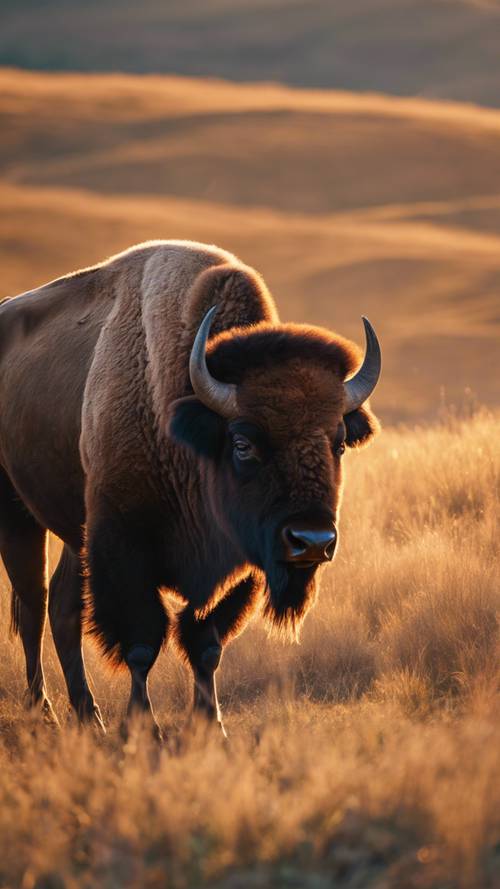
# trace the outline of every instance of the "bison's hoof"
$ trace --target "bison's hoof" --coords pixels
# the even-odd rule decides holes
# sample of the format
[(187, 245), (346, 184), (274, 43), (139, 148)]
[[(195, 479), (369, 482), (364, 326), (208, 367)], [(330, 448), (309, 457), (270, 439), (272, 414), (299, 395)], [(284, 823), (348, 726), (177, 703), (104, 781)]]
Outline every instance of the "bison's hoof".
[(79, 725), (83, 727), (87, 726), (94, 729), (100, 734), (106, 734), (106, 730), (99, 707), (94, 701), (90, 696), (81, 700), (73, 700), (72, 705), (74, 711), (77, 717)]
[(161, 728), (156, 721), (146, 716), (142, 719), (136, 716), (128, 717), (120, 722), (119, 733), (122, 740), (125, 744), (135, 743), (143, 730), (150, 735), (154, 742), (158, 744), (163, 744), (164, 738)]
[(164, 740), (164, 736), (162, 731), (159, 725), (155, 721), (151, 727), (151, 735), (154, 741), (159, 744), (163, 744)]
[(91, 717), (84, 720), (85, 724), (90, 724), (94, 730), (95, 730), (100, 734), (105, 735), (107, 732), (98, 706), (95, 705)]
[(41, 708), (42, 716), (44, 723), (52, 728), (59, 728), (60, 726), (59, 721), (53, 709), (50, 701), (46, 697), (42, 703)]
[(192, 734), (204, 736), (221, 736), (226, 741), (228, 737), (222, 719), (220, 712), (216, 706), (209, 705), (205, 702), (201, 702), (195, 698), (194, 704), (187, 726), (188, 731)]
[(28, 689), (25, 694), (25, 707), (32, 713), (40, 715), (44, 724), (53, 728), (59, 728), (60, 726), (59, 721), (52, 707), (51, 703), (47, 697), (35, 698), (30, 690)]

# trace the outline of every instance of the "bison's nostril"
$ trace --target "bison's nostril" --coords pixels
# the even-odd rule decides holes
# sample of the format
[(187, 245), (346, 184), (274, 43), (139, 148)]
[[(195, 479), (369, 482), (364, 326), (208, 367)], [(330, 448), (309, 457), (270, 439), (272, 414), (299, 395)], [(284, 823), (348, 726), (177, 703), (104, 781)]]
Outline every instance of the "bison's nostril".
[(337, 537), (335, 532), (333, 532), (331, 541), (327, 543), (324, 549), (324, 553), (327, 560), (331, 560), (334, 554), (336, 546)]
[(305, 552), (308, 546), (308, 542), (297, 532), (290, 528), (285, 528), (284, 535), (285, 539), (294, 555), (299, 555)]

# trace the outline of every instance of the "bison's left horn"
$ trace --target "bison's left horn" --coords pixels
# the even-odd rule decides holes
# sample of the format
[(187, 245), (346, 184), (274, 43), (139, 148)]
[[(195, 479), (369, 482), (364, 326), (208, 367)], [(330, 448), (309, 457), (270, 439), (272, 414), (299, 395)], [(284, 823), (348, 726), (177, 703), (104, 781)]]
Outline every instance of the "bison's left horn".
[(344, 413), (347, 414), (359, 408), (369, 397), (373, 391), (379, 379), (381, 368), (381, 353), (379, 341), (372, 326), (367, 318), (362, 316), (365, 331), (366, 343), (365, 357), (362, 364), (355, 376), (344, 383), (345, 403)]
[(206, 360), (206, 348), (213, 316), (216, 311), (217, 307), (213, 306), (206, 314), (197, 332), (192, 349), (189, 362), (189, 371), (192, 388), (199, 400), (215, 412), (227, 418), (236, 417), (238, 410), (236, 393), (237, 389), (236, 384), (224, 383), (213, 378), (209, 372)]

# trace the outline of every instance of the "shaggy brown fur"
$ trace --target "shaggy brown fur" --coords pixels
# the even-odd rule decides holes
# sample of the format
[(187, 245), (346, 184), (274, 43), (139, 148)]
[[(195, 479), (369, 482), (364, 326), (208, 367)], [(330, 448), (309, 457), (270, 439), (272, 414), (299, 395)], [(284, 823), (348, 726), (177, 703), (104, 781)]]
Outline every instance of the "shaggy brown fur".
[[(354, 446), (371, 438), (377, 422), (367, 407), (343, 418), (343, 381), (354, 369), (360, 356), (353, 344), (330, 332), (300, 325), (280, 325), (273, 299), (258, 274), (221, 249), (186, 241), (143, 244), (100, 264), (0, 304), (0, 463), (5, 480), (2, 500), (17, 499), (36, 528), (51, 530), (65, 541), (64, 565), (50, 594), (55, 603), (51, 613), (72, 702), (80, 713), (99, 715), (86, 684), (82, 662), (79, 615), (82, 593), (78, 555), (84, 543), (89, 605), (88, 626), (114, 664), (127, 663), (132, 675), (132, 702), (148, 708), (146, 676), (168, 634), (169, 622), (161, 592), (167, 589), (186, 604), (175, 630), (176, 641), (193, 667), (198, 690), (211, 713), (217, 711), (213, 673), (219, 661), (214, 652), (240, 630), (263, 593), (266, 614), (275, 625), (296, 631), (316, 592), (315, 569), (289, 573), (277, 554), (277, 528), (291, 514), (320, 514), (335, 522), (341, 487), (341, 467), (336, 452), (340, 438)], [(239, 417), (229, 423), (193, 398), (188, 373), (189, 353), (202, 318), (212, 305), (217, 305), (207, 360), (215, 377), (238, 384)], [(243, 423), (259, 452), (259, 467), (238, 476), (230, 457), (236, 423)], [(44, 622), (33, 616), (40, 635), (33, 643), (23, 637), (38, 677), (41, 673), (40, 640)], [(0, 542), (4, 559), (12, 521), (2, 508)], [(34, 553), (28, 528), (18, 546), (25, 561)], [(29, 611), (34, 593), (16, 582), (16, 593)], [(65, 645), (62, 614), (72, 615), (72, 631)], [(72, 596), (66, 610), (55, 600)], [(39, 557), (40, 579), (45, 573), (44, 557)], [(17, 569), (6, 564), (12, 578)]]

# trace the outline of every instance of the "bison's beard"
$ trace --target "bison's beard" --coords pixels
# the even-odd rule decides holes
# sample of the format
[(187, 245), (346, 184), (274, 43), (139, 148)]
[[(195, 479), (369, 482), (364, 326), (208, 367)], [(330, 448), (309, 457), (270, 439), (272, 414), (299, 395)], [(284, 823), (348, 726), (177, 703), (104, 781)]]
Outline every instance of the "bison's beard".
[(299, 568), (283, 562), (275, 561), (266, 571), (266, 596), (264, 608), (264, 615), (272, 632), (291, 640), (298, 641), (301, 627), (306, 614), (315, 602), (317, 588), (316, 567), (310, 568)]

